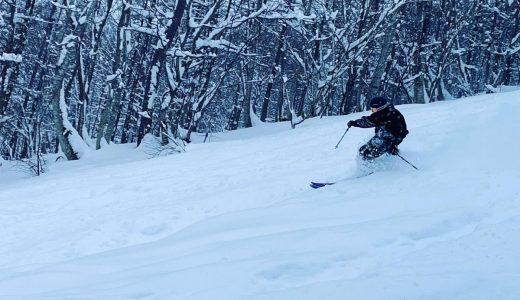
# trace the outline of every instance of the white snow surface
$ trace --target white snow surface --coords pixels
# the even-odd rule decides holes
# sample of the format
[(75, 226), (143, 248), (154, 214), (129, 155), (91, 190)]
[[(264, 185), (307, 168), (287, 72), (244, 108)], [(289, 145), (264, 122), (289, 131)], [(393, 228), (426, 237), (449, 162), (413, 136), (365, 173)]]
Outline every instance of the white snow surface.
[(374, 174), (358, 179), (344, 180), (316, 191), (309, 187), (309, 182), (340, 179), (355, 173), (357, 148), (374, 133), (371, 129), (351, 128), (338, 150), (333, 149), (345, 129), (347, 121), (367, 114), (310, 119), (293, 131), (288, 123), (271, 124), (212, 136), (210, 143), (189, 145), (186, 153), (150, 159), (133, 145), (108, 146), (77, 161), (52, 163), (48, 173), (38, 178), (15, 177), (4, 163), (0, 170), (0, 299), (328, 299), (520, 299), (520, 161), (518, 157), (520, 124), (520, 90), (431, 104), (398, 106), (407, 119), (410, 134), (400, 147), (402, 155), (420, 168), (416, 171), (396, 157), (381, 158), (381, 166)]

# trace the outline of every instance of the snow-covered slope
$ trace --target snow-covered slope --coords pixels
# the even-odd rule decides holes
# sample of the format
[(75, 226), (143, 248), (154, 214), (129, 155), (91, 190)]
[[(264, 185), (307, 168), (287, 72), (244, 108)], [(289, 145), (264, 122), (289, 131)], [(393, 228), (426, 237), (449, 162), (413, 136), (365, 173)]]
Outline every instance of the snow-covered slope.
[(212, 143), (190, 145), (186, 153), (151, 159), (128, 146), (115, 146), (90, 154), (82, 161), (56, 163), (49, 174), (38, 178), (8, 180), (4, 165), (0, 171), (0, 299), (386, 299), (520, 299), (520, 140), (520, 91), (425, 105), (409, 105), (399, 107), (407, 119), (411, 133), (400, 147), (402, 155), (421, 168), (416, 171), (397, 158), (389, 157), (375, 174), (316, 190), (308, 187), (309, 181), (344, 179), (355, 172), (357, 148), (372, 134), (372, 130), (351, 129), (338, 150), (333, 149), (349, 121), (364, 114), (307, 120), (297, 130), (290, 130), (288, 124), (274, 124), (213, 136)]

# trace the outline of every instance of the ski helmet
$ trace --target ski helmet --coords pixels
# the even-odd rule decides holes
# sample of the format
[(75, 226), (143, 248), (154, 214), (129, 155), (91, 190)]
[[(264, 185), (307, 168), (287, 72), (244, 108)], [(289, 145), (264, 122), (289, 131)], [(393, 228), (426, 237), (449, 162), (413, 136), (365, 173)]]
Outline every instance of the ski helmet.
[(388, 104), (388, 102), (386, 98), (382, 97), (375, 97), (370, 100), (370, 107), (373, 108), (379, 108), (383, 106)]

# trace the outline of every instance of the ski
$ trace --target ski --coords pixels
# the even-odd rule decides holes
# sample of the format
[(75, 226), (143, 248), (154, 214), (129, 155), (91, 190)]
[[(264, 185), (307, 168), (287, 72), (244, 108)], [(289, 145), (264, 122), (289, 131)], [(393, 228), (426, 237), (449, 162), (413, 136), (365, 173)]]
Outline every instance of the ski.
[(368, 176), (374, 173), (375, 172), (369, 172), (371, 173), (360, 175), (358, 176), (345, 178), (340, 180), (336, 182), (311, 182), (310, 185), (313, 189), (318, 189), (326, 186), (333, 185), (339, 182), (347, 180), (356, 179), (357, 179)]
[(312, 188), (317, 189), (328, 185), (332, 185), (336, 183), (336, 182), (327, 183), (311, 182), (310, 185)]

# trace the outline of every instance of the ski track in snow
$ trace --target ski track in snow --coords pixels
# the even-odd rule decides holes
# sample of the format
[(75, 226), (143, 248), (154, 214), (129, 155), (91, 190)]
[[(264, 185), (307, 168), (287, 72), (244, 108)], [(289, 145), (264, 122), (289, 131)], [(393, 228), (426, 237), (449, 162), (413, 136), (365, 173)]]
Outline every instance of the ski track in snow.
[(214, 135), (211, 143), (189, 145), (186, 153), (150, 159), (141, 151), (126, 145), (113, 146), (88, 154), (81, 161), (52, 163), (50, 172), (38, 178), (27, 178), (0, 166), (0, 299), (386, 299), (520, 299), (520, 191), (519, 133), (520, 91), (424, 105), (399, 106), (405, 116), (411, 133), (400, 147), (403, 156), (419, 167), (418, 172), (395, 157), (385, 157), (375, 174), (314, 190), (308, 186), (310, 181), (335, 181), (355, 173), (357, 148), (373, 134), (373, 130), (352, 128), (337, 151), (334, 147), (349, 120), (366, 114), (307, 120), (295, 131), (287, 124), (263, 124), (254, 128)]

